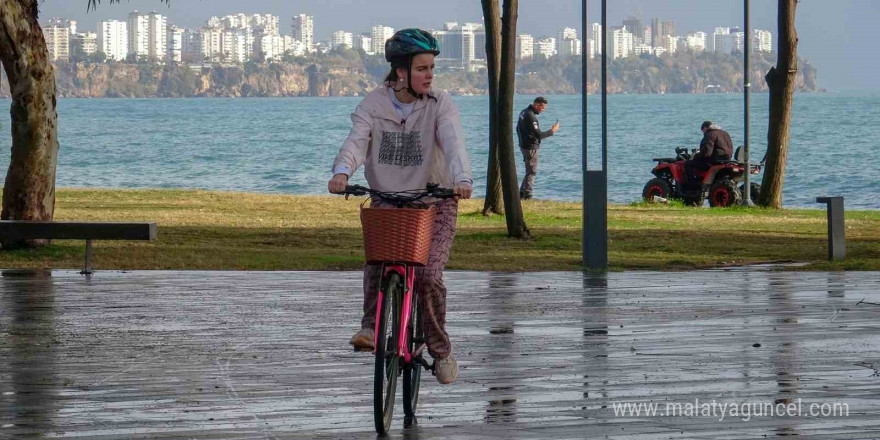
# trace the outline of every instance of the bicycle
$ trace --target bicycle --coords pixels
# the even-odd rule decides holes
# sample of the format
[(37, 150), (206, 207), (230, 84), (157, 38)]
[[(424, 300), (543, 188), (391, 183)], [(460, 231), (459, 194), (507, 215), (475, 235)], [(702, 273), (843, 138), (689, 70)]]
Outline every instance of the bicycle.
[(381, 265), (374, 340), (375, 367), (374, 374), (374, 420), (377, 433), (386, 435), (391, 425), (398, 378), (402, 372), (403, 389), (404, 427), (408, 428), (416, 423), (415, 411), (417, 406), (422, 368), (435, 373), (434, 363), (428, 364), (423, 355), (427, 347), (423, 327), (420, 321), (421, 312), (415, 288), (415, 267), (426, 264), (434, 220), (434, 208), (423, 202), (424, 198), (446, 199), (455, 197), (452, 190), (429, 184), (426, 189), (397, 192), (382, 192), (358, 185), (349, 185), (342, 194), (358, 196), (367, 195), (393, 205), (399, 209), (377, 208), (361, 208), (361, 218), (364, 229), (365, 251), (367, 262)]

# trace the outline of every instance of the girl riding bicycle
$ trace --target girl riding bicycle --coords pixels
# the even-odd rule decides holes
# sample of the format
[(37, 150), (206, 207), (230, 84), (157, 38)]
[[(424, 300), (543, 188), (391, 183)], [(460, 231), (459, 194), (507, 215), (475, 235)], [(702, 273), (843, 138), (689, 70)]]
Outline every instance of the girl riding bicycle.
[[(458, 110), (448, 93), (431, 89), (435, 58), (439, 53), (438, 41), (428, 32), (418, 29), (402, 29), (385, 42), (385, 57), (392, 67), (384, 82), (361, 102), (351, 116), (353, 126), (333, 164), (333, 177), (327, 185), (331, 193), (344, 193), (350, 176), (363, 164), (369, 188), (381, 191), (402, 191), (423, 188), (430, 182), (453, 188), (458, 198), (471, 198), (473, 181)], [(458, 203), (456, 199), (432, 201), (437, 211), (427, 265), (417, 269), (417, 287), (429, 352), (435, 360), (435, 374), (440, 384), (450, 384), (456, 379), (458, 371), (445, 325), (446, 319), (446, 289), (442, 276), (453, 243)], [(349, 342), (357, 348), (372, 349), (374, 344), (374, 330), (381, 266), (367, 264), (364, 269), (364, 312), (360, 329)], [(382, 206), (374, 198), (372, 206)]]

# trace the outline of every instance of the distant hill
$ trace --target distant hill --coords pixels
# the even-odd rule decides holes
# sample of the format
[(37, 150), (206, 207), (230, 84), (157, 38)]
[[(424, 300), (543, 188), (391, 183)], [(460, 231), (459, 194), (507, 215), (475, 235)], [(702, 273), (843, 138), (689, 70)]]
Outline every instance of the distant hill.
[[(375, 87), (388, 71), (388, 65), (381, 56), (368, 56), (362, 52), (342, 49), (326, 54), (287, 58), (281, 63), (247, 63), (243, 65), (205, 66), (111, 63), (65, 62), (55, 64), (59, 97), (208, 97), (363, 96)], [(682, 51), (657, 57), (646, 55), (609, 61), (609, 92), (614, 93), (721, 93), (742, 91), (742, 56)], [(581, 93), (580, 58), (553, 57), (549, 59), (541, 58), (519, 64), (516, 84), (517, 94), (566, 94)], [(435, 87), (447, 90), (454, 94), (487, 94), (485, 72), (446, 71), (436, 73)], [(767, 91), (764, 75), (775, 62), (775, 54), (758, 54), (752, 58), (752, 92)], [(797, 78), (799, 91), (820, 92), (817, 71), (807, 60), (800, 60)], [(588, 92), (595, 93), (600, 90), (598, 60), (590, 60)], [(4, 75), (0, 87), (0, 97), (9, 97), (9, 88)]]

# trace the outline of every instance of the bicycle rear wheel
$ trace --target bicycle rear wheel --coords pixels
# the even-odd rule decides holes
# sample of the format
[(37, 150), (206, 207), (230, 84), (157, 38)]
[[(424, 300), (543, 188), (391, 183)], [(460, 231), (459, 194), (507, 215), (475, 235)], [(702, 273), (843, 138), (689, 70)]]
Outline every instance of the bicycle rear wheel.
[(375, 348), (374, 395), (374, 418), (376, 431), (381, 435), (387, 434), (391, 424), (394, 407), (397, 380), (400, 370), (397, 346), (398, 342), (400, 311), (400, 306), (403, 290), (400, 274), (392, 273), (383, 279), (384, 293), (379, 317), (378, 331), (374, 338)]
[[(405, 415), (404, 427), (409, 427), (416, 422), (415, 413), (418, 403), (422, 366), (415, 357), (409, 365), (405, 366), (403, 373), (403, 403)], [(421, 321), (420, 308), (418, 305), (418, 298), (415, 293), (413, 296), (413, 310), (411, 324), (407, 330), (408, 334), (407, 342), (408, 341), (410, 353), (414, 353), (425, 340), (423, 325)]]

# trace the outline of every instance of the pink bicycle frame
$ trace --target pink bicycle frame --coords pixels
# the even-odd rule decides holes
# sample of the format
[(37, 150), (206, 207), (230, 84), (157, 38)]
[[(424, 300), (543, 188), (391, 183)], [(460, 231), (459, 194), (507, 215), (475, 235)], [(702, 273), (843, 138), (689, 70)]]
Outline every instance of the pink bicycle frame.
[[(404, 280), (406, 288), (404, 294), (401, 312), (400, 329), (398, 336), (398, 356), (403, 358), (406, 364), (412, 362), (413, 357), (422, 352), (427, 345), (423, 342), (414, 352), (410, 353), (407, 341), (407, 334), (406, 330), (409, 325), (412, 314), (414, 285), (415, 279), (415, 270), (414, 266), (396, 265), (383, 266), (382, 275), (383, 280), (390, 272), (397, 272)], [(374, 331), (374, 335), (379, 335), (379, 325), (384, 295), (383, 286), (381, 286), (378, 293), (376, 322)], [(373, 352), (375, 352), (375, 343)]]

